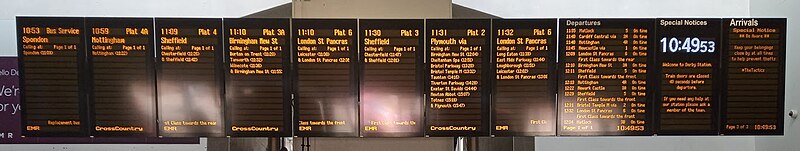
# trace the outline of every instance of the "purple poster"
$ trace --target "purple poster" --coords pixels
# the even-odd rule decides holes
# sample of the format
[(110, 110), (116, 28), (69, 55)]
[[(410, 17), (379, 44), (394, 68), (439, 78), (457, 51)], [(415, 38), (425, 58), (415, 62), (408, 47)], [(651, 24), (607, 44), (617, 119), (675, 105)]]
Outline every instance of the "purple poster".
[(88, 144), (92, 143), (107, 144), (195, 144), (199, 143), (199, 138), (135, 138), (119, 137), (113, 138), (109, 137), (103, 138), (88, 138), (90, 137), (74, 138), (57, 137), (47, 138), (33, 138), (29, 137), (25, 138), (20, 138), (21, 130), (20, 120), (21, 115), (20, 96), (21, 91), (19, 83), (18, 61), (16, 57), (0, 57), (0, 144), (16, 144), (20, 143), (27, 144)]
[(21, 143), (25, 142), (20, 137), (20, 116), (21, 112), (20, 99), (20, 94), (19, 81), (18, 77), (19, 75), (16, 57), (0, 57), (0, 143)]

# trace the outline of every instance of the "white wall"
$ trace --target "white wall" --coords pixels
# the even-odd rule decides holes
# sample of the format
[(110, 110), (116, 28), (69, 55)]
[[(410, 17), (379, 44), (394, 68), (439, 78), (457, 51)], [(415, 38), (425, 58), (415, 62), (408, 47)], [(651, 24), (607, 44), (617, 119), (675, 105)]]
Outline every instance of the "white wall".
[(383, 19), (390, 18), (403, 18), (407, 19), (424, 18), (450, 18), (452, 13), (451, 8), (452, 0), (293, 0), (293, 18), (340, 18), (344, 17), (373, 18), (379, 18)]
[(688, 137), (682, 136), (645, 136), (641, 137), (547, 137), (549, 138), (537, 137), (535, 140), (536, 151), (585, 151), (589, 150), (594, 151), (753, 151), (755, 148), (754, 138), (749, 136), (736, 137), (732, 136), (721, 137), (717, 136), (692, 136)]
[[(785, 104), (786, 108), (785, 113), (792, 109), (796, 110), (800, 109), (800, 101), (796, 98), (800, 98), (800, 84), (800, 72), (798, 66), (800, 63), (800, 52), (796, 51), (800, 48), (800, 43), (797, 43), (800, 38), (800, 31), (797, 24), (800, 23), (800, 9), (796, 8), (800, 5), (800, 1), (796, 0), (751, 0), (751, 16), (762, 16), (787, 17), (787, 28), (786, 79), (786, 94), (785, 96), (786, 100)], [(757, 151), (796, 151), (800, 150), (800, 121), (789, 117), (785, 115), (785, 129), (784, 136), (772, 137), (756, 137), (755, 142)]]
[(579, 17), (585, 18), (594, 17), (623, 17), (627, 18), (634, 17), (679, 17), (683, 16), (687, 17), (708, 16), (749, 16), (749, 0), (453, 0), (453, 3), (479, 10), (505, 18), (534, 18)]
[(203, 151), (207, 150), (207, 139), (201, 138), (199, 144), (0, 144), (0, 151)]
[(265, 9), (284, 4), (289, 3), (291, 0), (3, 0), (0, 4), (0, 34), (0, 52), (0, 56), (16, 56), (16, 31), (15, 16), (22, 15), (49, 16), (81, 16), (100, 17), (104, 16), (123, 17), (239, 17)]

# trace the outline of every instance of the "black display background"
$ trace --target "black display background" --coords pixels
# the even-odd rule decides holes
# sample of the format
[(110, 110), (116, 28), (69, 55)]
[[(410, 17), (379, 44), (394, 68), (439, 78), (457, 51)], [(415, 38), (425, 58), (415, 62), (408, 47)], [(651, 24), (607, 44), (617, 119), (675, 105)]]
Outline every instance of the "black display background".
[[(90, 102), (90, 117), (93, 121), (91, 129), (93, 136), (140, 137), (156, 137), (156, 109), (154, 57), (153, 18), (86, 18), (86, 24), (87, 54), (89, 70), (87, 88)], [(93, 42), (91, 42), (93, 28), (109, 28), (111, 32), (107, 35), (97, 35), (103, 37), (116, 37), (125, 38), (126, 44), (112, 44), (113, 51), (124, 51), (121, 45), (132, 46), (144, 46), (143, 50), (128, 51), (128, 56), (93, 56), (92, 51)], [(117, 126), (135, 126), (144, 128), (144, 131), (132, 132), (97, 131), (94, 126), (112, 127)], [(126, 28), (147, 29), (147, 35), (136, 32), (140, 35), (126, 35)], [(109, 46), (109, 44), (98, 44), (98, 46)]]
[[(720, 54), (727, 50), (722, 45), (720, 19), (712, 19), (690, 18), (683, 19), (673, 18), (657, 18), (655, 22), (656, 26), (656, 37), (653, 38), (655, 43), (655, 63), (649, 65), (655, 67), (655, 71), (649, 73), (657, 78), (648, 82), (658, 84), (654, 98), (655, 102), (654, 108), (657, 113), (655, 114), (656, 133), (660, 135), (717, 135), (719, 126), (719, 99), (723, 77), (720, 76)], [(712, 83), (710, 92), (711, 100), (710, 114), (708, 118), (707, 129), (690, 130), (684, 129), (664, 129), (665, 122), (663, 120), (665, 114), (661, 105), (663, 100), (664, 75), (662, 72), (662, 63), (666, 61), (677, 62), (710, 62), (712, 65), (711, 79)], [(687, 37), (696, 37), (702, 40), (711, 40), (715, 42), (716, 50), (712, 53), (686, 53), (685, 51), (669, 52), (668, 49), (666, 53), (662, 52), (662, 45), (660, 41), (662, 37), (667, 37), (667, 42), (672, 36), (683, 42)], [(678, 20), (694, 20), (707, 21), (707, 25), (700, 26), (678, 25), (664, 26), (659, 23), (663, 20), (669, 21)], [(676, 122), (679, 127), (685, 128), (687, 123), (683, 122)], [(689, 115), (687, 116), (682, 116), (682, 118), (698, 118), (698, 115)], [(681, 69), (685, 71), (691, 69)], [(693, 94), (691, 93), (681, 92), (687, 94)]]
[[(310, 137), (353, 137), (358, 136), (358, 87), (357, 66), (358, 52), (357, 41), (358, 27), (356, 19), (292, 19), (292, 63), (293, 80), (294, 84), (295, 99), (294, 126), (295, 136)], [(336, 75), (335, 71), (341, 72), (344, 70), (338, 70), (324, 71), (319, 68), (332, 68), (342, 63), (298, 63), (298, 44), (297, 39), (302, 37), (298, 36), (298, 29), (316, 29), (315, 36), (304, 36), (301, 38), (306, 38), (345, 37), (343, 36), (333, 36), (332, 29), (352, 29), (353, 34), (345, 38), (349, 39), (348, 47), (349, 62), (346, 66), (346, 72), (348, 77), (346, 88), (328, 87), (331, 85), (313, 85), (326, 82), (339, 82), (339, 80), (329, 78), (313, 78), (305, 79), (300, 75), (304, 72), (321, 72), (316, 75)], [(344, 120), (347, 124), (329, 129), (341, 129), (339, 130), (328, 130), (328, 127), (313, 127), (311, 131), (299, 131), (299, 121), (308, 121), (305, 116), (311, 116), (317, 113), (320, 118), (312, 119), (317, 121), (322, 120), (334, 121), (339, 120)], [(322, 92), (324, 93), (316, 93), (318, 100), (304, 100), (314, 93), (304, 94), (304, 92)], [(315, 69), (302, 69), (310, 65), (317, 65), (322, 66)], [(320, 35), (322, 30), (331, 30), (330, 35)], [(309, 106), (324, 102), (333, 102), (320, 105), (321, 107)], [(340, 97), (345, 95), (345, 99), (335, 100), (330, 98)], [(336, 119), (330, 118), (321, 118), (327, 116), (340, 116)], [(308, 82), (309, 90), (305, 90), (304, 82)], [(331, 112), (331, 110), (339, 110), (343, 112), (337, 113)], [(323, 48), (324, 45), (317, 45), (317, 47)], [(335, 56), (335, 52), (331, 52), (331, 56)], [(342, 115), (341, 113), (351, 114), (349, 115)], [(325, 92), (333, 92), (327, 94)], [(307, 109), (305, 105), (309, 105)]]
[[(653, 19), (588, 19), (584, 18), (574, 19), (567, 19), (563, 18), (558, 20), (560, 25), (559, 34), (559, 50), (558, 54), (559, 64), (558, 70), (560, 74), (558, 84), (558, 107), (559, 113), (558, 128), (558, 135), (582, 135), (580, 136), (594, 135), (652, 135), (654, 131), (653, 128), (653, 118), (654, 110), (652, 109), (653, 103), (652, 98), (655, 86), (653, 74), (653, 63), (654, 41), (655, 29), (653, 23)], [(616, 122), (618, 119), (611, 120), (607, 119), (581, 119), (590, 121), (594, 124), (600, 123), (604, 125), (598, 124), (600, 130), (594, 131), (568, 132), (561, 129), (563, 126), (562, 120), (567, 119), (574, 119), (572, 118), (566, 118), (564, 111), (565, 98), (564, 94), (565, 90), (566, 44), (565, 30), (567, 29), (566, 20), (581, 21), (581, 20), (600, 21), (602, 25), (596, 26), (576, 26), (580, 29), (582, 27), (595, 29), (595, 31), (622, 30), (626, 28), (643, 28), (648, 29), (647, 36), (647, 49), (646, 64), (648, 65), (645, 79), (647, 88), (645, 97), (640, 97), (636, 100), (644, 99), (646, 107), (644, 107), (645, 111), (644, 124), (646, 130), (638, 132), (628, 131), (624, 132), (604, 130), (611, 128), (603, 126), (617, 125), (621, 124), (607, 123), (611, 121)], [(599, 68), (598, 70), (615, 71), (619, 71), (621, 63), (614, 63), (614, 67), (610, 68)], [(597, 93), (598, 97), (603, 95), (621, 97), (624, 95), (599, 91)], [(600, 79), (598, 85), (609, 85), (608, 81), (621, 81), (617, 79)], [(602, 41), (600, 45), (612, 45), (610, 47), (615, 47), (612, 40), (599, 39)], [(627, 50), (612, 50), (616, 48), (608, 48), (617, 53), (624, 52)], [(606, 89), (621, 89), (610, 86)], [(618, 108), (613, 109), (627, 108), (618, 105)], [(603, 73), (599, 72), (593, 75), (600, 75)], [(631, 36), (627, 40), (633, 41)], [(618, 40), (625, 40), (625, 38), (618, 38)], [(614, 114), (620, 114), (616, 110)], [(618, 35), (623, 35), (624, 31)], [(573, 57), (578, 58), (578, 54)]]
[[(86, 90), (86, 59), (84, 18), (62, 17), (16, 17), (17, 29), (17, 41), (20, 81), (21, 88), (20, 105), (22, 106), (21, 115), (21, 124), (22, 136), (51, 137), (65, 137), (88, 136), (89, 130), (89, 125)], [(45, 43), (36, 43), (44, 45), (44, 49), (39, 50), (54, 50), (50, 44), (71, 44), (68, 42), (62, 42), (58, 40), (73, 39), (79, 40), (75, 44), (77, 47), (75, 53), (69, 53), (62, 50), (55, 50), (53, 56), (29, 56), (23, 55), (23, 41), (22, 37), (30, 34), (23, 34), (23, 27), (32, 27), (34, 26), (39, 27), (40, 33), (34, 35), (49, 38), (49, 42)], [(60, 120), (73, 120), (80, 121), (80, 124), (76, 126), (70, 126), (61, 130), (49, 130), (58, 127), (51, 126), (47, 126), (47, 120), (30, 120), (33, 113), (43, 116), (74, 116), (77, 118), (57, 118)], [(54, 28), (76, 28), (80, 30), (78, 35), (67, 35), (59, 34), (55, 35), (47, 34), (45, 27)], [(59, 107), (56, 103), (57, 99), (33, 99), (31, 93), (37, 94), (35, 96), (45, 96), (62, 97), (58, 100), (64, 99), (73, 100), (75, 104), (69, 104), (73, 107)], [(64, 87), (60, 88), (54, 88), (51, 82), (39, 85), (38, 83), (48, 82), (46, 81), (39, 81), (35, 79), (48, 80), (69, 80), (73, 77), (75, 81), (74, 83), (66, 82), (61, 82)], [(30, 131), (25, 127), (29, 125), (40, 125), (43, 131)], [(49, 111), (32, 112), (34, 106), (40, 106), (40, 109), (44, 109)], [(72, 93), (76, 93), (74, 96), (70, 95), (48, 95), (46, 94), (61, 93), (67, 94)], [(43, 71), (34, 70), (34, 68), (56, 68), (64, 70), (40, 69)], [(53, 110), (54, 109), (68, 110), (66, 112)], [(62, 76), (54, 76), (57, 74), (66, 74)], [(34, 104), (32, 100), (38, 100)], [(61, 103), (73, 103), (73, 101)], [(77, 109), (77, 111), (69, 109)]]
[[(493, 64), (491, 66), (491, 75), (484, 75), (493, 79), (492, 88), (492, 110), (491, 115), (492, 129), (492, 135), (501, 136), (525, 136), (556, 135), (557, 112), (556, 105), (557, 81), (556, 66), (557, 38), (558, 32), (556, 19), (492, 19), (492, 39), (491, 56)], [(498, 37), (509, 38), (531, 38), (536, 39), (543, 38), (547, 38), (547, 50), (543, 52), (541, 50), (533, 51), (524, 51), (526, 44), (515, 44), (516, 50), (511, 52), (532, 52), (531, 57), (540, 57), (543, 53), (546, 58), (545, 62), (539, 63), (534, 63), (537, 67), (525, 69), (531, 69), (527, 75), (534, 75), (543, 73), (548, 75), (547, 80), (499, 80), (496, 78), (498, 51), (497, 52)], [(532, 35), (532, 29), (550, 29), (553, 34), (547, 35)], [(498, 36), (498, 29), (514, 29), (514, 36)], [(531, 126), (529, 121), (533, 119), (549, 121), (549, 123), (538, 126)], [(518, 124), (510, 121), (506, 122), (499, 122), (498, 116), (509, 116), (502, 118), (517, 120)], [(495, 127), (502, 123), (510, 128), (506, 131), (500, 131)], [(508, 92), (508, 100), (501, 100), (498, 96)], [(504, 88), (498, 87), (499, 82), (510, 87)], [(546, 67), (538, 67), (542, 65)]]
[[(155, 25), (156, 41), (156, 66), (158, 99), (159, 135), (167, 137), (215, 137), (224, 136), (223, 104), (222, 99), (224, 81), (222, 72), (223, 66), (223, 43), (222, 36), (224, 32), (222, 28), (222, 20), (218, 18), (155, 18)], [(189, 45), (199, 45), (208, 46), (213, 45), (214, 51), (203, 53), (199, 56), (201, 62), (191, 63), (162, 62), (162, 45), (160, 40), (162, 36), (162, 28), (179, 28), (179, 36), (188, 38), (188, 44), (182, 44), (182, 51), (192, 51)], [(166, 132), (164, 128), (166, 120), (199, 121), (217, 121), (216, 126), (178, 126), (179, 132)], [(213, 36), (206, 36), (198, 37), (198, 28), (217, 29), (217, 34)], [(181, 100), (172, 100), (164, 97), (177, 97)], [(166, 93), (166, 91), (178, 92), (179, 94)], [(177, 102), (181, 101), (180, 104), (164, 104)]]
[[(776, 108), (777, 129), (773, 131), (726, 131), (724, 127), (727, 105), (727, 75), (729, 43), (727, 39), (730, 35), (721, 33), (728, 33), (727, 21), (723, 21), (717, 18), (713, 19), (688, 18), (695, 20), (707, 20), (710, 25), (702, 26), (662, 26), (658, 24), (661, 19), (639, 19), (643, 20), (653, 20), (654, 26), (649, 33), (650, 50), (648, 64), (648, 105), (648, 120), (648, 129), (662, 135), (714, 135), (718, 134), (731, 135), (778, 135), (783, 134), (783, 114), (782, 110), (784, 106), (785, 57), (786, 19), (764, 19), (760, 24), (780, 29), (782, 41), (781, 50), (776, 52), (780, 65), (778, 89), (779, 104)], [(86, 45), (92, 43), (85, 40), (91, 37), (89, 23), (114, 27), (122, 27), (134, 24), (138, 26), (151, 28), (151, 34), (155, 32), (155, 40), (151, 39), (150, 44), (159, 52), (148, 51), (148, 56), (155, 55), (157, 60), (148, 57), (145, 63), (148, 68), (155, 67), (155, 71), (149, 70), (144, 72), (155, 73), (158, 80), (159, 88), (163, 87), (165, 81), (163, 76), (164, 72), (170, 72), (162, 68), (175, 63), (162, 63), (159, 59), (161, 55), (159, 39), (161, 35), (160, 28), (173, 27), (181, 28), (182, 32), (197, 32), (196, 30), (190, 31), (184, 31), (186, 27), (195, 28), (200, 27), (217, 29), (218, 33), (213, 57), (213, 72), (213, 82), (209, 82), (213, 87), (214, 92), (200, 95), (216, 95), (210, 98), (216, 101), (210, 104), (216, 109), (208, 110), (209, 108), (203, 109), (212, 112), (219, 112), (220, 117), (224, 117), (222, 110), (222, 94), (226, 94), (222, 88), (226, 82), (221, 79), (228, 65), (219, 62), (230, 58), (224, 58), (223, 47), (224, 43), (221, 35), (228, 31), (222, 28), (222, 21), (218, 19), (198, 19), (160, 18), (155, 20), (148, 18), (87, 18), (55, 17), (17, 17), (18, 54), (23, 54), (22, 31), (22, 26), (57, 27), (67, 27), (78, 28), (82, 30), (80, 36), (74, 36), (82, 41), (77, 46), (75, 62), (63, 59), (51, 59), (65, 63), (71, 63), (75, 64), (76, 75), (78, 80), (78, 87), (73, 90), (63, 90), (68, 92), (77, 91), (77, 99), (79, 110), (78, 116), (81, 122), (80, 126), (75, 126), (76, 131), (41, 132), (27, 131), (25, 125), (29, 122), (27, 118), (33, 104), (26, 101), (25, 88), (22, 88), (21, 105), (25, 108), (21, 111), (23, 136), (44, 136), (67, 137), (95, 135), (100, 136), (152, 136), (156, 133), (147, 131), (141, 133), (127, 134), (106, 134), (95, 132), (89, 127), (95, 124), (95, 105), (92, 100), (94, 79), (92, 75), (92, 58)], [(665, 61), (711, 61), (713, 65), (712, 82), (711, 119), (709, 123), (711, 127), (706, 130), (662, 130), (661, 96), (662, 82), (661, 63)], [(495, 70), (481, 70), (481, 76), (481, 120), (480, 130), (475, 133), (447, 132), (431, 132), (429, 128), (424, 126), (427, 135), (434, 136), (486, 136), (490, 131), (499, 136), (510, 135), (538, 135), (540, 134), (522, 133), (504, 134), (488, 130), (490, 121), (494, 126), (494, 111), (490, 112), (489, 92), (494, 91), (489, 88), (496, 83), (491, 80), (495, 74)], [(698, 37), (703, 40), (712, 40), (716, 42), (716, 52), (708, 54), (661, 53), (661, 44), (658, 40), (664, 37), (676, 37), (682, 41), (687, 37)], [(496, 35), (494, 32), (501, 27), (499, 23), (490, 29), (489, 19), (427, 19), (428, 26), (419, 34), (426, 36), (423, 44), (430, 41), (430, 33), (432, 28), (459, 29), (471, 28), (475, 29), (480, 28), (488, 30), (487, 34)], [(345, 25), (350, 27), (336, 29), (353, 29), (355, 34), (363, 35), (362, 30), (357, 28), (353, 19), (295, 19), (293, 24), (302, 28), (308, 28), (329, 29), (339, 25)], [(284, 86), (284, 91), (298, 88), (297, 48), (297, 44), (292, 43), (292, 47), (284, 50), (284, 60), (294, 60), (291, 64), (283, 61), (284, 72), (284, 78), (292, 80), (283, 80), (283, 85), (292, 84), (292, 87)], [(224, 134), (223, 125), (230, 126), (221, 119), (217, 119), (218, 126), (187, 133), (164, 133), (162, 127), (164, 123), (156, 121), (161, 136), (173, 137), (220, 136)], [(359, 65), (363, 60), (354, 52), (355, 44), (350, 44), (350, 78), (353, 92), (354, 102), (358, 101), (359, 95), (359, 77), (363, 73), (358, 70)], [(51, 56), (29, 56), (19, 55), (21, 80), (19, 85), (24, 85), (26, 78), (30, 80), (34, 73), (25, 74), (26, 60), (29, 66), (32, 60), (46, 60)], [(495, 69), (491, 61), (496, 54), (489, 50), (492, 46), (489, 42), (496, 42), (487, 38), (487, 43), (483, 48), (481, 66), (477, 69)], [(299, 136), (356, 136), (359, 131), (359, 126), (352, 126), (353, 131), (343, 132), (311, 132), (298, 135)], [(170, 112), (169, 108), (186, 108), (186, 106), (164, 106), (164, 99), (158, 99), (158, 118), (162, 121), (166, 112)], [(424, 84), (422, 90), (430, 94), (430, 67), (428, 63), (422, 72)], [(431, 121), (444, 115), (433, 115), (430, 111), (430, 96), (422, 107), (426, 107), (425, 126), (430, 126)], [(585, 133), (589, 135), (644, 135), (655, 134), (651, 133)], [(295, 120), (299, 111), (299, 100), (294, 108), (288, 102), (282, 105), (284, 114), (289, 114), (286, 109), (295, 109)], [(293, 27), (290, 31), (292, 36), (287, 36), (287, 42), (297, 41), (297, 27)], [(243, 136), (291, 136), (291, 132), (281, 132), (280, 134), (256, 135), (240, 135)], [(408, 134), (394, 134), (380, 135), (376, 137), (389, 137), (398, 135), (409, 136), (418, 136), (420, 133), (410, 133)], [(190, 89), (179, 89), (184, 92), (183, 97), (197, 97), (189, 93)], [(558, 50), (562, 50), (563, 36), (559, 33), (559, 46)], [(362, 43), (361, 39), (350, 37), (350, 43)], [(430, 47), (426, 47), (428, 55), (421, 61), (430, 60)], [(284, 125), (284, 130), (297, 129), (297, 122), (295, 121), (294, 127), (285, 128), (290, 125)], [(200, 114), (191, 114), (181, 113), (172, 115), (183, 116), (194, 116)], [(354, 111), (359, 115), (357, 102), (355, 105), (345, 105), (355, 107)], [(292, 97), (290, 93), (284, 93), (283, 98)], [(347, 125), (352, 125), (361, 120), (353, 120)], [(240, 19), (244, 22), (251, 23), (251, 19)], [(209, 75), (208, 74), (192, 76), (191, 78)], [(27, 86), (28, 89), (38, 89), (34, 86)], [(560, 90), (564, 84), (557, 82)], [(153, 20), (156, 24), (156, 28), (152, 28)], [(167, 94), (159, 93), (159, 98)], [(559, 51), (559, 55), (563, 56), (563, 51)], [(183, 72), (172, 70), (172, 72), (189, 73)], [(614, 20), (629, 20), (627, 19), (610, 19)], [(56, 92), (60, 90), (51, 90), (46, 88), (50, 91)], [(142, 112), (141, 116), (148, 116)], [(353, 119), (360, 119), (356, 115)], [(554, 79), (551, 73), (550, 80)], [(561, 27), (561, 33), (565, 27)], [(292, 58), (286, 59), (293, 54)], [(561, 26), (565, 26), (562, 21)], [(563, 67), (563, 63), (558, 65)], [(287, 120), (283, 122), (293, 122)], [(498, 22), (503, 20), (494, 20)], [(175, 82), (179, 80), (166, 82)]]
[[(477, 136), (488, 136), (490, 131), (489, 129), (490, 121), (490, 97), (492, 76), (484, 76), (493, 74), (491, 66), (491, 35), (493, 32), (491, 29), (491, 21), (488, 19), (426, 19), (425, 41), (428, 45), (426, 48), (426, 56), (425, 60), (427, 60), (426, 69), (427, 69), (425, 87), (427, 96), (425, 107), (426, 109), (425, 126), (426, 135), (437, 137)], [(484, 43), (481, 47), (480, 57), (470, 57), (476, 59), (480, 59), (481, 63), (476, 63), (475, 69), (479, 70), (476, 75), (480, 77), (479, 79), (480, 105), (480, 113), (476, 113), (481, 117), (478, 119), (459, 119), (459, 115), (474, 115), (474, 112), (465, 113), (457, 111), (451, 111), (448, 113), (440, 113), (431, 109), (431, 90), (431, 75), (430, 71), (431, 49), (430, 45), (432, 29), (448, 29), (448, 36), (444, 36), (445, 38), (449, 37), (466, 38), (479, 36), (466, 36), (466, 34), (451, 35), (454, 33), (466, 32), (466, 29), (486, 29), (485, 36), (479, 37), (484, 39)], [(476, 122), (480, 124), (472, 124), (467, 126), (478, 126), (477, 130), (473, 132), (465, 131), (431, 131), (430, 128), (434, 122), (447, 121), (443, 118), (449, 118), (454, 121), (465, 122)], [(437, 126), (455, 125), (443, 122)], [(460, 50), (455, 50), (451, 49), (450, 52), (460, 52)], [(464, 97), (458, 97), (463, 99)], [(463, 100), (459, 100), (461, 103)]]
[[(773, 86), (776, 94), (771, 95), (777, 98), (773, 111), (776, 128), (775, 130), (730, 130), (726, 129), (727, 122), (728, 118), (730, 94), (728, 91), (731, 84), (729, 77), (731, 74), (729, 67), (731, 64), (731, 58), (733, 52), (730, 39), (737, 34), (730, 31), (732, 27), (730, 25), (732, 18), (724, 18), (722, 26), (722, 39), (723, 43), (720, 47), (725, 49), (722, 59), (723, 63), (721, 68), (722, 78), (726, 80), (722, 88), (720, 89), (721, 93), (720, 114), (720, 134), (727, 135), (782, 135), (784, 131), (784, 123), (785, 91), (786, 45), (786, 38), (787, 34), (786, 29), (786, 18), (735, 18), (736, 20), (743, 19), (747, 20), (754, 19), (758, 20), (758, 27), (763, 27), (777, 29), (778, 37), (771, 40), (777, 40), (776, 48), (773, 51), (778, 61), (760, 64), (755, 62), (751, 67), (775, 65), (777, 70), (767, 68), (767, 72), (777, 72), (777, 79), (773, 80), (778, 83)], [(765, 108), (757, 108), (755, 106), (772, 105), (768, 103), (753, 103), (747, 111), (752, 111)], [(765, 74), (753, 73), (745, 76), (762, 77)], [(750, 89), (764, 89), (762, 85), (755, 85)], [(748, 125), (752, 126), (760, 123), (756, 122), (748, 123)], [(753, 41), (764, 41), (764, 39), (756, 39)], [(741, 107), (738, 109), (749, 108), (747, 107)], [(747, 63), (745, 62), (738, 62), (741, 64)], [(764, 91), (756, 91), (759, 93)], [(750, 28), (748, 27), (740, 27), (743, 28)], [(777, 36), (773, 34), (771, 36)]]
[[(225, 52), (224, 52), (226, 83), (226, 131), (229, 136), (291, 136), (292, 130), (291, 77), (288, 70), (290, 67), (290, 41), (289, 28), (290, 24), (289, 19), (256, 19), (226, 18), (223, 20), (225, 28)], [(262, 65), (266, 68), (276, 68), (275, 64), (280, 64), (280, 69), (283, 69), (283, 74), (279, 75), (260, 75), (256, 74), (250, 75), (237, 75), (231, 74), (230, 42), (228, 37), (246, 38), (262, 38), (269, 39), (277, 36), (281, 51), (275, 56), (271, 56), (257, 57), (265, 59)], [(241, 127), (254, 126), (263, 127), (267, 126), (272, 127), (279, 127), (279, 132), (232, 132), (232, 126), (237, 123), (249, 123), (246, 125), (237, 125)], [(286, 32), (284, 36), (272, 35), (264, 35), (262, 29), (282, 29)], [(231, 29), (247, 29), (246, 36), (238, 35), (232, 36)], [(259, 47), (266, 44), (256, 44), (247, 46), (251, 49), (242, 52), (257, 52)], [(277, 92), (282, 94), (277, 96), (273, 95), (259, 95), (259, 93), (274, 93)], [(252, 110), (245, 113), (233, 114), (240, 110)], [(270, 117), (270, 119), (256, 120), (260, 117)], [(275, 120), (276, 116), (280, 116), (280, 120)]]
[[(360, 96), (361, 100), (360, 113), (360, 118), (361, 136), (368, 137), (408, 137), (423, 136), (424, 103), (423, 96), (424, 86), (423, 88), (425, 70), (424, 61), (425, 44), (424, 39), (425, 35), (424, 20), (420, 19), (361, 19), (359, 22), (359, 33), (360, 53), (359, 57), (360, 69)], [(412, 54), (413, 62), (409, 63), (408, 56), (405, 56), (407, 52), (403, 52), (404, 56), (400, 59), (400, 64), (384, 64), (366, 63), (365, 59), (364, 48), (365, 30), (379, 29), (383, 32), (380, 37), (395, 40), (399, 40), (386, 46), (382, 46), (385, 50), (380, 52), (391, 52), (392, 46), (414, 46), (406, 42), (410, 42), (415, 38), (416, 42), (415, 50)], [(369, 124), (369, 119), (374, 119), (386, 121), (405, 121), (410, 120), (405, 118), (393, 119), (381, 119), (378, 114), (400, 116), (404, 117), (408, 116), (412, 121), (416, 121), (416, 126), (409, 126), (385, 131), (385, 127), (377, 126), (377, 131), (366, 131), (365, 126)], [(372, 100), (365, 100), (371, 92), (383, 96), (400, 96), (395, 105), (390, 104), (382, 100), (378, 100), (373, 103), (366, 103)], [(418, 36), (416, 37), (400, 37), (399, 33), (393, 32), (401, 30), (418, 30)], [(413, 67), (414, 72), (407, 73), (408, 67)], [(393, 109), (399, 112), (390, 112), (383, 109)], [(408, 84), (408, 77), (415, 83)], [(376, 104), (380, 107), (371, 106), (367, 106), (367, 104)], [(369, 69), (377, 70), (367, 74)], [(366, 113), (367, 110), (376, 111), (372, 113)], [(367, 107), (372, 107), (369, 109), (364, 109)]]

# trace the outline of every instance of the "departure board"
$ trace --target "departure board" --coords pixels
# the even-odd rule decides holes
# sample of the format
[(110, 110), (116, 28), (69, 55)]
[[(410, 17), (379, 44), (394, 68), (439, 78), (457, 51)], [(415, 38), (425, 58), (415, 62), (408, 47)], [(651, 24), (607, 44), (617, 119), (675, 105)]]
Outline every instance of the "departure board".
[(656, 69), (655, 73), (658, 83), (655, 99), (658, 112), (656, 116), (657, 134), (662, 135), (718, 135), (719, 94), (720, 90), (719, 85), (720, 53), (725, 51), (720, 40), (720, 19), (661, 19), (656, 19), (656, 38), (655, 63)]
[(652, 60), (649, 54), (652, 49), (653, 19), (561, 19), (560, 50), (559, 58), (562, 72), (559, 89), (559, 108), (560, 112), (559, 135), (651, 135), (651, 104), (648, 100), (650, 93), (648, 82), (648, 65)]
[(91, 111), (90, 118), (94, 121), (91, 128), (93, 136), (156, 137), (155, 74), (153, 59), (154, 54), (153, 23), (153, 18), (86, 18), (88, 64), (91, 70), (90, 93), (89, 98), (91, 103), (89, 107)]
[(224, 22), (225, 29), (226, 61), (226, 115), (227, 124), (226, 129), (229, 136), (291, 136), (291, 83), (289, 74), (285, 74), (290, 65), (289, 50), (289, 19), (248, 19), (226, 18)]
[(490, 65), (491, 21), (487, 19), (427, 19), (426, 24), (426, 31), (428, 35), (426, 39), (428, 53), (425, 59), (429, 64), (427, 88), (429, 97), (426, 101), (426, 124), (425, 129), (427, 135), (447, 137), (460, 136), (489, 136), (489, 91), (492, 74)]
[(159, 135), (167, 137), (223, 136), (223, 114), (221, 93), (223, 95), (222, 82), (223, 76), (222, 71), (223, 65), (222, 58), (223, 54), (222, 25), (222, 19), (186, 18), (155, 18), (156, 33), (156, 64), (158, 99)]
[(552, 19), (359, 19), (218, 18), (20, 17), (16, 17), (21, 101), (21, 127), (23, 137), (185, 137), (408, 137), (555, 136), (740, 135), (783, 135), (784, 125), (787, 18), (574, 18)]
[(22, 92), (21, 100), (22, 110), (22, 135), (45, 137), (88, 136), (87, 102), (85, 90), (85, 43), (84, 18), (77, 18), (61, 17), (57, 18), (37, 17), (17, 17), (17, 43), (19, 58), (20, 81)]
[(304, 137), (323, 136), (358, 136), (358, 107), (357, 54), (357, 20), (353, 19), (292, 19), (293, 46), (294, 54), (294, 70), (296, 77), (295, 116), (296, 124), (295, 135)]
[(396, 20), (367, 20), (361, 19), (359, 23), (360, 35), (360, 66), (361, 70), (360, 87), (361, 94), (360, 118), (361, 136), (370, 137), (402, 137), (423, 136), (422, 126), (423, 108), (424, 59), (424, 20), (420, 19)]
[(519, 136), (556, 135), (556, 82), (556, 49), (557, 19), (493, 19), (492, 23), (493, 39), (494, 44), (492, 57), (494, 61), (494, 84), (492, 106), (492, 134), (498, 136)]
[(722, 68), (726, 81), (725, 88), (722, 88), (721, 115), (721, 134), (758, 135), (783, 135), (783, 118), (785, 83), (786, 23), (786, 18), (756, 18), (748, 19), (723, 19), (722, 30), (723, 43), (722, 47), (728, 50), (723, 53), (724, 68)]

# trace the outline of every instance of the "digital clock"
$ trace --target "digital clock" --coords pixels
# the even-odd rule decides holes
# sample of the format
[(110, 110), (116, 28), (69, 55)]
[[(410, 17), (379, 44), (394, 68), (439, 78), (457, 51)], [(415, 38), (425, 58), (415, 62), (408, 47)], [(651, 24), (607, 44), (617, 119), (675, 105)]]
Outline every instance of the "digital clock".
[[(666, 37), (662, 37), (660, 41), (662, 48), (662, 52), (673, 52), (684, 51), (688, 53), (714, 53), (716, 44), (714, 40), (701, 40), (700, 38), (694, 37), (679, 38), (673, 37), (670, 38)], [(685, 40), (679, 40), (683, 38)]]

